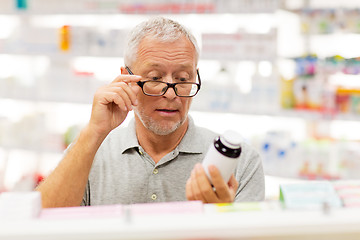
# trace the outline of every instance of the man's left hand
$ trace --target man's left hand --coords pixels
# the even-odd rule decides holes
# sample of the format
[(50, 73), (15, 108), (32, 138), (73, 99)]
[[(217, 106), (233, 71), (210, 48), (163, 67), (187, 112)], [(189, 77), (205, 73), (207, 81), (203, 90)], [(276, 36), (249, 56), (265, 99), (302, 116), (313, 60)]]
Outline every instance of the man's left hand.
[(237, 188), (238, 188), (238, 183), (232, 174), (228, 183), (225, 182), (221, 175), (219, 170), (213, 165), (209, 165), (209, 172), (213, 186), (211, 184), (201, 164), (199, 163), (195, 165), (190, 177), (187, 181), (186, 186), (186, 196), (188, 200), (199, 200), (205, 203), (229, 203), (234, 201)]

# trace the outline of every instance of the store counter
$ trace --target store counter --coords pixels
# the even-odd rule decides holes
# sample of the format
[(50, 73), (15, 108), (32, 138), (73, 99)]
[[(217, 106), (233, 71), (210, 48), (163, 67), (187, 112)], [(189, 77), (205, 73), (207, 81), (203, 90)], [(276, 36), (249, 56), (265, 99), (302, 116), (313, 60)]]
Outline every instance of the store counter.
[(197, 202), (179, 202), (175, 203), (162, 203), (84, 207), (49, 209), (43, 209), (38, 217), (31, 219), (0, 219), (0, 239), (13, 240), (38, 240), (47, 239), (58, 240), (85, 239), (89, 240), (108, 239), (168, 239), (178, 240), (183, 239), (193, 240), (198, 239), (256, 239), (269, 240), (302, 239), (351, 240), (360, 239), (360, 208), (320, 208), (316, 210), (284, 210), (278, 202), (244, 203), (226, 205), (204, 204)]

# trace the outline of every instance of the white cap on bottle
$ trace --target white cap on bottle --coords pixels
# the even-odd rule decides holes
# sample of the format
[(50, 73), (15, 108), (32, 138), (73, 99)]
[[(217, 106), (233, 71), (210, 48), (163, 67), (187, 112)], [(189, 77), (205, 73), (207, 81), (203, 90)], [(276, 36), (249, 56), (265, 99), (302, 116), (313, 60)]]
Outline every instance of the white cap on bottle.
[(222, 134), (220, 138), (222, 143), (226, 146), (233, 149), (239, 148), (243, 139), (241, 135), (236, 132), (231, 130), (227, 130)]

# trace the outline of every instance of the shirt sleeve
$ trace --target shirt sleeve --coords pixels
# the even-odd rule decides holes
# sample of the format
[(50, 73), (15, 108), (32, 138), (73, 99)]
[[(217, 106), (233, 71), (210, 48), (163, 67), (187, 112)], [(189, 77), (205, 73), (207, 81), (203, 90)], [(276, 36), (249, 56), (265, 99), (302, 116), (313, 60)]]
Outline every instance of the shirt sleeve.
[(264, 173), (260, 156), (258, 152), (250, 146), (247, 145), (243, 147), (242, 157), (240, 157), (240, 162), (237, 169), (235, 177), (239, 183), (239, 186), (235, 198), (235, 202), (256, 201), (263, 201), (265, 198), (265, 180)]

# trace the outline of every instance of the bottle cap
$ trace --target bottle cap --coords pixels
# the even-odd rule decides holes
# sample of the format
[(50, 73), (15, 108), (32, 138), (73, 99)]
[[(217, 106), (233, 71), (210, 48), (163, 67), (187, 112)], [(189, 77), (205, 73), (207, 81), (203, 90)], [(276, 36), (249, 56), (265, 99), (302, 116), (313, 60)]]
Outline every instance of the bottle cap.
[(239, 148), (241, 144), (242, 140), (242, 136), (236, 132), (231, 130), (228, 130), (224, 132), (220, 138), (223, 144), (228, 147), (231, 148)]

